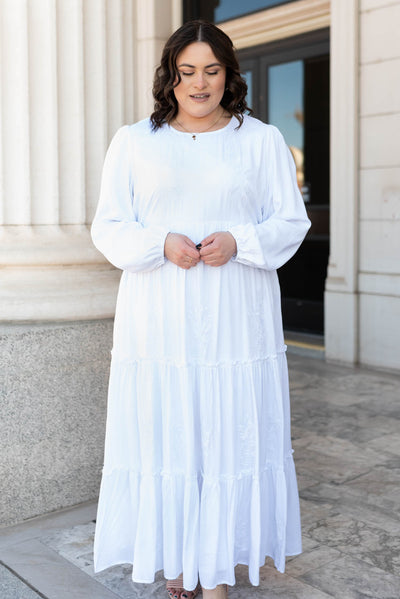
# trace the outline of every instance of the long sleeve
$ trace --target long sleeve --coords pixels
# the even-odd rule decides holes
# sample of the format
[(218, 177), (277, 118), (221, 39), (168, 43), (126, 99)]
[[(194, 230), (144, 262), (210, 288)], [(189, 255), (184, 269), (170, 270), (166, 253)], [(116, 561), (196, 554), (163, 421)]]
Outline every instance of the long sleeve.
[(251, 266), (268, 270), (278, 269), (294, 255), (304, 238), (311, 224), (307, 216), (302, 197), (297, 184), (294, 160), (280, 132), (274, 127), (270, 127), (272, 136), (267, 152), (269, 162), (265, 166), (268, 177), (267, 185), (268, 189), (265, 199), (265, 209), (262, 222), (257, 224), (247, 223), (232, 226), (228, 231), (234, 236), (237, 246), (237, 254), (232, 260)]
[(99, 203), (91, 229), (91, 233), (94, 244), (101, 253), (116, 267), (130, 272), (149, 271), (161, 266), (165, 262), (164, 249), (165, 239), (169, 231), (161, 226), (153, 226), (145, 227), (135, 219), (133, 207), (133, 197), (134, 191), (132, 177), (132, 162), (130, 148), (130, 126), (124, 126), (118, 130), (111, 143), (106, 156), (103, 169)]

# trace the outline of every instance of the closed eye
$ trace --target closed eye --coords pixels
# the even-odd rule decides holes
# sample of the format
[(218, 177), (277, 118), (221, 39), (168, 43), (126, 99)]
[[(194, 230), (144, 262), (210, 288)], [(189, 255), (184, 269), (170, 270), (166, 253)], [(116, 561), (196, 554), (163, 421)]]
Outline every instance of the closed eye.
[[(180, 74), (184, 76), (190, 76), (194, 75), (194, 72), (185, 72), (181, 71)], [(218, 71), (215, 71), (211, 72), (206, 72), (207, 75), (216, 75), (220, 72)]]

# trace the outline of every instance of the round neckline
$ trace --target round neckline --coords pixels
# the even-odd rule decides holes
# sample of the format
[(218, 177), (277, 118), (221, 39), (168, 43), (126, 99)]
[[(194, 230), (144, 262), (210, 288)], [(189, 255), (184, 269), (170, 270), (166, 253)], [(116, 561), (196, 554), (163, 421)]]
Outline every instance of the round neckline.
[(195, 131), (191, 132), (181, 131), (177, 129), (171, 125), (167, 124), (168, 128), (172, 131), (177, 134), (182, 135), (193, 137), (194, 134), (197, 137), (216, 134), (223, 132), (229, 129), (234, 121), (235, 118), (233, 114), (225, 126), (218, 129), (212, 131), (196, 132)]

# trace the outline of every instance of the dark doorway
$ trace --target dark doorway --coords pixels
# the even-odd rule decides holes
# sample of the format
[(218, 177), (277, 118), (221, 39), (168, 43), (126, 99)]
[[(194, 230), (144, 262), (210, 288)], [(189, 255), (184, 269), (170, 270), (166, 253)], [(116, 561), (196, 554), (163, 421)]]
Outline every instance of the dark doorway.
[(293, 258), (278, 271), (282, 293), (282, 305), (284, 328), (288, 330), (322, 334), (324, 318), (324, 291), (329, 251), (329, 30), (321, 30), (312, 33), (254, 48), (239, 51), (240, 64), (249, 86), (249, 100), (256, 116), (264, 121), (275, 125), (281, 130), (294, 157), (297, 169), (298, 181), (312, 226), (302, 246)]

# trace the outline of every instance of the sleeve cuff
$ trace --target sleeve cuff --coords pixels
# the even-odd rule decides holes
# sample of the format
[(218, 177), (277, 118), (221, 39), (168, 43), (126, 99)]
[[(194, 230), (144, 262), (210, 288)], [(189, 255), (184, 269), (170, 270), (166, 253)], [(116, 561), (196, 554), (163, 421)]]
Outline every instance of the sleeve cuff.
[(151, 233), (153, 241), (153, 245), (156, 250), (157, 247), (159, 255), (159, 259), (158, 266), (161, 266), (166, 260), (164, 252), (165, 242), (166, 238), (170, 231), (166, 227), (156, 225), (151, 227)]
[(254, 225), (250, 223), (243, 225), (235, 225), (229, 228), (228, 232), (232, 234), (236, 242), (237, 247), (237, 251), (236, 255), (232, 257), (232, 260), (241, 263), (256, 266), (261, 266), (263, 263), (263, 254), (259, 239)]

